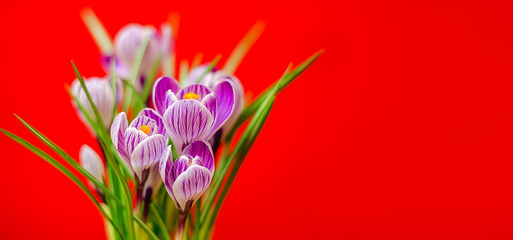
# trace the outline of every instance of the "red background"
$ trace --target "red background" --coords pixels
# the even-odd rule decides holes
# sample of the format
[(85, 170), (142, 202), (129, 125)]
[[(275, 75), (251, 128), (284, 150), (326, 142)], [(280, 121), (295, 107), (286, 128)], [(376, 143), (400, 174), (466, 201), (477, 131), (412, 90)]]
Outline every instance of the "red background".
[[(64, 87), (75, 78), (69, 60), (74, 60), (84, 76), (104, 76), (98, 61), (99, 52), (79, 17), (79, 10), (86, 6), (92, 7), (112, 35), (129, 22), (159, 25), (173, 9), (181, 14), (177, 57), (191, 60), (198, 51), (204, 52), (207, 61), (220, 52), (226, 58), (234, 46), (257, 19), (265, 20), (268, 27), (237, 71), (247, 91), (257, 94), (281, 75), (290, 60), (297, 64), (319, 49), (325, 48), (326, 52), (310, 69), (279, 96), (268, 122), (241, 170), (219, 218), (215, 234), (217, 239), (513, 239), (513, 165), (512, 72), (513, 61), (512, 8), (506, 4), (483, 1), (397, 1), (387, 3), (364, 1), (260, 1), (136, 1), (69, 1), (58, 3), (19, 1), (3, 2), (0, 11), (1, 127), (17, 133), (33, 142), (38, 142), (11, 114), (15, 112), (42, 131), (76, 158), (82, 142), (94, 145), (94, 140), (76, 116)], [(51, 166), (4, 136), (0, 136), (1, 167), (0, 182), (0, 239), (90, 239), (105, 238), (100, 214), (79, 188)]]

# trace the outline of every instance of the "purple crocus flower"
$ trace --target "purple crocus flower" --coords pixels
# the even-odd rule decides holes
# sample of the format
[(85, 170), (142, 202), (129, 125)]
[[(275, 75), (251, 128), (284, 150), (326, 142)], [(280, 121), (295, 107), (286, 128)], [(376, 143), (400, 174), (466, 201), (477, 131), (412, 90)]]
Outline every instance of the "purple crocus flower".
[(211, 147), (207, 142), (201, 141), (196, 141), (185, 147), (181, 156), (173, 163), (172, 159), (162, 159), (159, 164), (160, 174), (165, 185), (167, 191), (174, 201), (177, 208), (182, 214), (187, 213), (195, 202), (197, 201), (206, 190), (210, 183), (214, 172), (214, 157)]
[(151, 109), (147, 108), (142, 110), (129, 126), (126, 115), (123, 111), (117, 115), (111, 127), (111, 136), (114, 146), (116, 146), (120, 156), (124, 161), (127, 167), (133, 171), (136, 177), (138, 183), (138, 187), (143, 187), (150, 174), (150, 170), (152, 170), (161, 159), (167, 159), (171, 151), (171, 147), (167, 145), (167, 139), (166, 130), (158, 113)]
[[(140, 79), (144, 80), (145, 76), (149, 73), (157, 61), (169, 57), (171, 50), (171, 37), (172, 33), (170, 25), (167, 23), (161, 24), (161, 30), (160, 35), (153, 26), (144, 26), (137, 24), (129, 24), (120, 30), (115, 37), (114, 42), (114, 55), (108, 55), (103, 57), (104, 67), (106, 71), (110, 71), (110, 61), (114, 59), (116, 60), (116, 73), (123, 79), (129, 79), (135, 56), (144, 38), (150, 33), (150, 39), (145, 52), (139, 71)], [(143, 85), (141, 81), (137, 81), (135, 84), (135, 88), (139, 91)]]
[(180, 90), (178, 84), (174, 79), (167, 77), (162, 77), (155, 82), (153, 92), (153, 99), (154, 105), (157, 110), (163, 117), (163, 121), (169, 135), (179, 155), (187, 145), (195, 141), (208, 141), (217, 130), (222, 127), (233, 111), (234, 99), (234, 93), (232, 85), (226, 81), (219, 84), (212, 90), (204, 85), (198, 84), (193, 84)]
[[(114, 106), (116, 99), (114, 95), (109, 82), (108, 77), (104, 79), (96, 77), (92, 77), (84, 80), (85, 84), (91, 96), (93, 102), (96, 106), (102, 119), (104, 125), (108, 130), (112, 121), (113, 116)], [(70, 91), (73, 95), (77, 97), (78, 101), (82, 104), (89, 115), (95, 120), (95, 115), (90, 104), (88, 99), (79, 82), (76, 78), (71, 85)], [(87, 119), (84, 115), (79, 109), (74, 102), (73, 103), (77, 109), (79, 116), (84, 123), (91, 128)]]
[[(227, 74), (217, 68), (213, 68), (211, 71), (206, 73), (201, 80), (200, 83), (212, 89), (214, 89), (220, 84), (227, 82), (232, 85), (232, 88), (234, 92), (234, 104), (233, 111), (231, 115), (225, 123), (222, 128), (224, 133), (230, 130), (242, 111), (244, 107), (244, 91), (243, 87), (238, 78), (232, 75)], [(208, 69), (208, 65), (205, 64), (197, 67), (193, 68), (190, 72), (187, 79), (186, 85), (191, 85), (197, 83), (199, 79)], [(224, 101), (223, 99), (219, 99), (219, 101)]]

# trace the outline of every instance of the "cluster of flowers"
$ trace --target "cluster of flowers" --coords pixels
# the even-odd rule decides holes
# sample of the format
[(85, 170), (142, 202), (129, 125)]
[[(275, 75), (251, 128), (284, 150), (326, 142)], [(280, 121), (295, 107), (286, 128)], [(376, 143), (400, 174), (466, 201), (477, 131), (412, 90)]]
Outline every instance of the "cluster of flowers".
[[(152, 97), (154, 109), (145, 107), (129, 124), (126, 112), (120, 112), (112, 121), (115, 102), (122, 100), (122, 91), (118, 91), (118, 97), (111, 91), (109, 76), (103, 79), (94, 77), (85, 80), (85, 84), (101, 116), (106, 128), (110, 129), (111, 138), (127, 168), (132, 172), (138, 186), (138, 200), (145, 199), (147, 202), (163, 182), (176, 207), (183, 213), (187, 213), (191, 207), (205, 191), (209, 185), (214, 173), (214, 153), (211, 145), (217, 146), (220, 137), (230, 129), (242, 110), (243, 104), (243, 89), (238, 79), (219, 70), (204, 65), (191, 69), (183, 89), (176, 80), (170, 77), (162, 77), (156, 80), (153, 86)], [(127, 79), (134, 57), (141, 41), (149, 29), (139, 25), (131, 24), (120, 31), (115, 40), (116, 55), (105, 57), (110, 60), (116, 59), (116, 71), (120, 72), (120, 79)], [(164, 43), (171, 40), (152, 33), (141, 67), (141, 79), (145, 78), (152, 64), (164, 53), (169, 52), (169, 46)], [(104, 169), (100, 156), (85, 144), (80, 151), (80, 158), (84, 168), (91, 172), (98, 180), (103, 181)], [(93, 116), (93, 111), (77, 78), (72, 85), (72, 92)], [(163, 36), (169, 36), (169, 26), (163, 26)], [(179, 157), (173, 161), (172, 145)], [(87, 123), (83, 115), (79, 112), (83, 120)], [(145, 82), (141, 81), (138, 88)], [(172, 144), (167, 143), (169, 138)]]
[[(170, 23), (162, 24), (159, 32), (154, 27), (131, 24), (120, 30), (112, 42), (91, 9), (86, 9), (82, 17), (101, 50), (102, 56), (100, 63), (107, 73), (106, 77), (94, 77), (84, 78), (73, 63), (77, 78), (72, 84), (69, 90), (79, 117), (97, 138), (103, 154), (99, 154), (87, 145), (83, 145), (79, 152), (80, 164), (40, 132), (19, 117), (22, 124), (87, 179), (91, 187), (96, 190), (103, 203), (98, 200), (73, 172), (46, 153), (20, 137), (5, 130), (0, 131), (57, 168), (80, 187), (98, 208), (106, 221), (107, 236), (111, 239), (137, 239), (143, 229), (151, 239), (169, 239), (170, 232), (174, 230), (176, 239), (182, 239), (193, 231), (193, 239), (204, 239), (211, 236), (215, 220), (239, 168), (261, 129), (273, 104), (276, 94), (288, 85), (319, 57), (321, 50), (293, 69), (289, 66), (282, 77), (250, 104), (244, 105), (244, 91), (239, 79), (232, 75), (243, 56), (263, 30), (263, 23), (257, 22), (235, 49), (221, 70), (216, 67), (218, 59), (203, 65), (193, 64), (192, 69), (180, 67), (180, 81), (173, 79), (174, 65), (173, 33)], [(238, 141), (233, 146), (231, 141), (234, 131), (253, 115), (253, 117)], [(194, 221), (190, 220), (190, 228), (185, 227), (187, 216), (194, 214)], [(224, 149), (218, 161), (214, 160), (218, 148)], [(172, 199), (177, 210), (173, 213), (173, 207), (167, 207), (171, 202), (166, 199)], [(135, 213), (133, 207), (133, 190), (135, 190)], [(156, 79), (160, 70), (164, 76)], [(218, 170), (214, 176), (216, 161)], [(148, 217), (150, 207), (153, 213)], [(135, 229), (136, 222), (141, 228)], [(132, 182), (135, 188), (129, 189)], [(199, 199), (206, 194), (204, 201)], [(177, 227), (173, 226), (176, 219)]]

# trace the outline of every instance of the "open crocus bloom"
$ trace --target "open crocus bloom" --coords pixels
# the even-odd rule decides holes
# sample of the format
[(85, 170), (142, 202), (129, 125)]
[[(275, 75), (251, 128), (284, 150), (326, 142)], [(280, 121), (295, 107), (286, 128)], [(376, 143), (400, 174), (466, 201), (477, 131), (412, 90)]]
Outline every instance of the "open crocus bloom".
[(110, 61), (114, 59), (116, 60), (116, 71), (119, 76), (124, 79), (129, 79), (132, 66), (137, 52), (144, 38), (150, 33), (150, 39), (145, 52), (139, 71), (141, 81), (136, 81), (135, 86), (136, 90), (140, 90), (145, 77), (152, 69), (156, 62), (165, 58), (169, 57), (171, 50), (171, 36), (172, 32), (170, 26), (167, 22), (161, 25), (160, 35), (153, 26), (144, 26), (137, 24), (129, 24), (121, 29), (116, 35), (114, 41), (114, 56), (104, 56), (104, 67), (108, 72), (110, 68)]
[(176, 151), (180, 154), (187, 145), (195, 141), (208, 141), (215, 132), (224, 124), (231, 114), (233, 110), (234, 101), (234, 93), (232, 85), (228, 82), (224, 82), (219, 84), (212, 90), (205, 86), (200, 84), (193, 84), (180, 90), (177, 82), (169, 77), (162, 77), (155, 82), (153, 92), (153, 98), (154, 104), (157, 110), (163, 117), (163, 121), (167, 131), (175, 147)]
[(148, 178), (151, 170), (161, 159), (167, 159), (171, 151), (171, 147), (167, 145), (167, 139), (166, 132), (159, 114), (153, 110), (148, 108), (142, 110), (129, 126), (126, 115), (123, 111), (117, 115), (111, 127), (111, 136), (114, 146), (116, 146), (120, 156), (124, 161), (129, 169), (132, 169), (139, 184), (144, 184)]
[[(87, 171), (100, 182), (104, 182), (104, 168), (103, 163), (101, 159), (97, 153), (91, 148), (88, 145), (84, 144), (81, 148), (79, 154), (80, 163), (86, 171)], [(88, 181), (88, 183), (92, 188), (96, 188), (96, 184), (95, 186), (91, 181)]]
[[(232, 75), (228, 75), (222, 71), (215, 68), (209, 72), (205, 72), (208, 70), (208, 65), (203, 65), (193, 68), (189, 73), (186, 84), (191, 85), (197, 83), (200, 77), (203, 76), (203, 77), (199, 83), (203, 84), (211, 89), (216, 89), (216, 87), (224, 82), (228, 82), (231, 85), (234, 92), (234, 103), (233, 112), (225, 123), (222, 128), (225, 134), (233, 125), (242, 111), (244, 106), (244, 91), (243, 87), (238, 78)], [(219, 101), (224, 101), (219, 95)]]
[(167, 191), (175, 203), (177, 208), (183, 213), (188, 212), (192, 206), (201, 196), (205, 192), (211, 181), (214, 171), (214, 159), (212, 150), (209, 144), (203, 141), (196, 141), (187, 146), (183, 151), (183, 154), (173, 163), (172, 159), (164, 159), (160, 161), (159, 167), (161, 176)]
[[(92, 78), (84, 79), (85, 84), (91, 96), (93, 102), (97, 108), (102, 119), (104, 125), (108, 130), (112, 121), (113, 116), (114, 106), (116, 99), (111, 88), (110, 83), (107, 79), (105, 79), (94, 77), (90, 77)], [(79, 79), (75, 79), (72, 84), (70, 90), (73, 95), (77, 97), (78, 101), (83, 105), (88, 114), (95, 120), (95, 115), (89, 102), (87, 97), (78, 80)], [(81, 119), (86, 125), (90, 127), (88, 122), (86, 118), (73, 101), (73, 103), (76, 107), (78, 112)]]

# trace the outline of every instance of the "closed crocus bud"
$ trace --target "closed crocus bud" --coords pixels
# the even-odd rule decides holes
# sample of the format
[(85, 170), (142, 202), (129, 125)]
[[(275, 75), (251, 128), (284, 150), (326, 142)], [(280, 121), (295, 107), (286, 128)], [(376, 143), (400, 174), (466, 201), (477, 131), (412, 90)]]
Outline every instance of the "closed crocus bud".
[(132, 170), (137, 181), (139, 189), (138, 190), (140, 194), (144, 185), (150, 174), (150, 170), (159, 162), (161, 158), (167, 159), (171, 151), (170, 146), (167, 146), (168, 138), (166, 134), (166, 130), (158, 113), (151, 109), (146, 108), (142, 110), (134, 120), (128, 126), (128, 121), (125, 112), (119, 113), (113, 122), (111, 129), (111, 136), (113, 144), (117, 149), (127, 168)]
[(201, 141), (196, 141), (187, 146), (180, 157), (174, 162), (170, 159), (162, 159), (159, 164), (160, 174), (164, 183), (168, 193), (174, 201), (177, 208), (182, 214), (186, 214), (194, 204), (208, 188), (214, 173), (214, 158), (211, 147), (207, 142)]
[(244, 90), (242, 85), (237, 77), (225, 73), (221, 70), (218, 70), (215, 68), (207, 72), (208, 68), (208, 65), (204, 65), (193, 68), (189, 73), (186, 84), (190, 85), (198, 83), (198, 82), (208, 87), (214, 91), (218, 95), (219, 101), (226, 101), (222, 98), (226, 96), (230, 93), (222, 92), (229, 90), (222, 87), (224, 82), (228, 82), (232, 87), (233, 92), (234, 96), (234, 102), (233, 111), (231, 115), (224, 124), (222, 128), (223, 135), (224, 134), (229, 131), (233, 126), (243, 109), (244, 105)]
[(159, 34), (153, 26), (144, 26), (137, 24), (129, 24), (120, 30), (115, 37), (114, 42), (114, 56), (104, 56), (105, 68), (109, 69), (108, 63), (114, 59), (116, 60), (116, 69), (117, 73), (121, 78), (126, 79), (130, 78), (131, 71), (137, 52), (146, 36), (150, 36), (141, 65), (139, 69), (139, 74), (142, 81), (138, 81), (134, 84), (137, 91), (141, 90), (144, 79), (158, 61), (170, 55), (171, 47), (171, 27), (167, 24), (162, 24), (160, 33)]
[[(100, 157), (92, 148), (87, 145), (83, 144), (81, 148), (79, 154), (80, 163), (86, 171), (87, 171), (100, 182), (104, 183), (104, 166), (102, 161)], [(96, 184), (95, 186), (91, 181), (87, 181), (92, 188), (96, 188)]]
[(232, 86), (229, 82), (222, 82), (213, 90), (201, 84), (194, 84), (186, 87), (180, 90), (178, 84), (174, 79), (167, 77), (162, 77), (155, 82), (153, 92), (153, 98), (154, 104), (157, 110), (163, 117), (163, 122), (177, 152), (180, 155), (186, 146), (195, 141), (208, 141), (223, 125), (232, 113), (234, 104), (233, 99), (234, 96)]
[[(114, 107), (116, 99), (111, 88), (109, 78), (105, 79), (96, 77), (92, 77), (90, 78), (84, 79), (85, 84), (91, 96), (91, 98), (98, 110), (101, 118), (106, 129), (110, 129), (109, 128), (112, 122)], [(72, 84), (70, 91), (78, 100), (92, 118), (94, 121), (96, 118), (94, 112), (84, 91), (77, 78)], [(87, 119), (73, 101), (76, 108), (81, 119), (85, 124), (91, 128)]]

